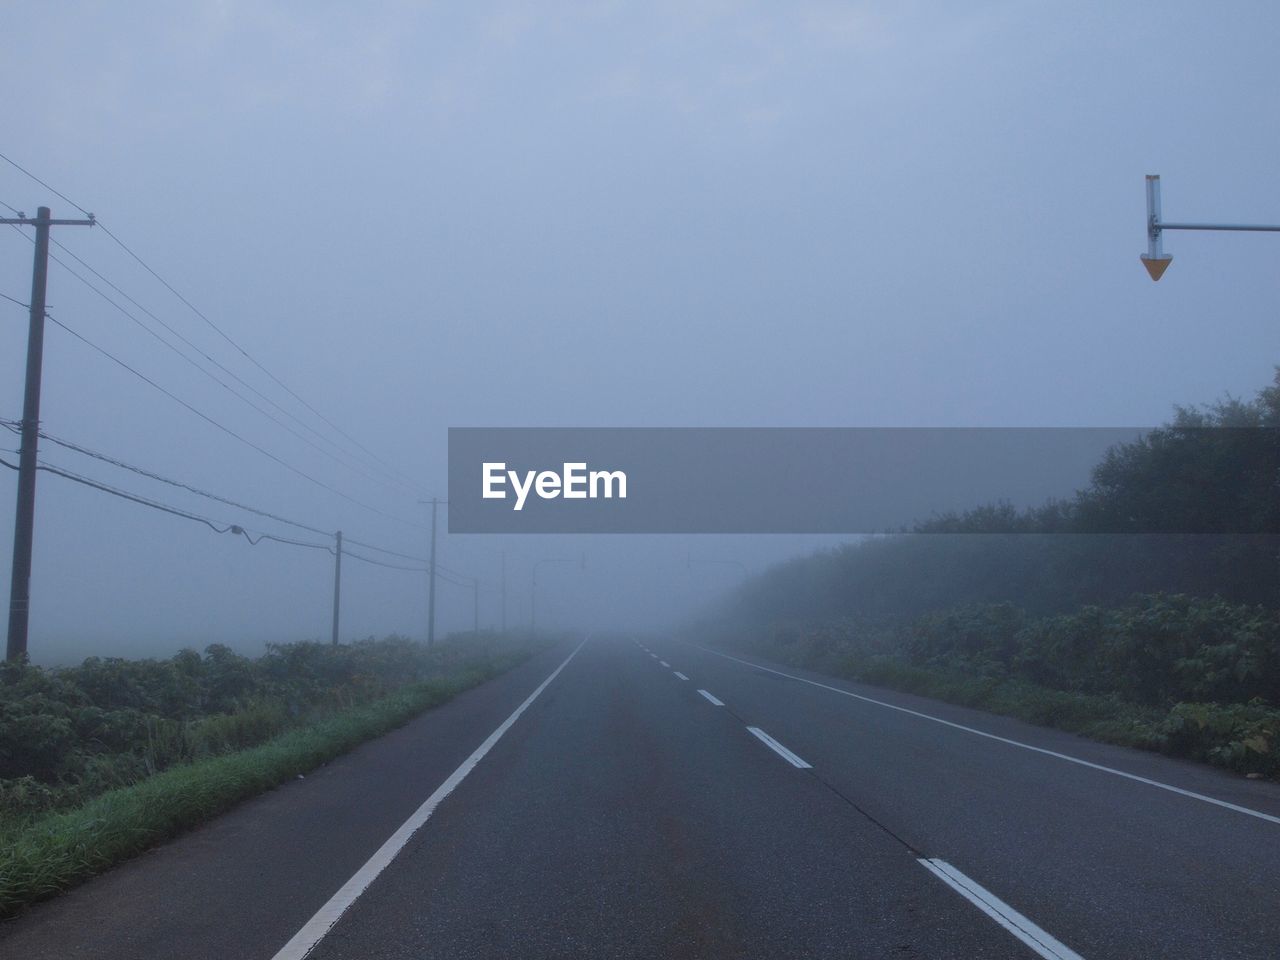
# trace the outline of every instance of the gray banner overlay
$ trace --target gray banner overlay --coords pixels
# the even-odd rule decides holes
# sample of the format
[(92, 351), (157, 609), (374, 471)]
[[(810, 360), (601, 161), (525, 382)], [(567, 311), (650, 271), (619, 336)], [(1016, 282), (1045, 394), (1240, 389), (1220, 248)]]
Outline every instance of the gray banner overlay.
[[(1112, 446), (1133, 441), (1147, 432), (1140, 428), (453, 428), (449, 430), (449, 530), (453, 533), (866, 533), (895, 531), (944, 515), (1002, 501), (1018, 507), (1038, 506), (1051, 499), (1067, 499), (1090, 484), (1091, 472)], [(1274, 431), (1256, 430), (1259, 447), (1275, 459)], [(582, 498), (564, 498), (565, 463), (580, 465), (569, 470), (570, 488)], [(484, 498), (487, 463), (490, 492), (506, 496)], [(529, 485), (530, 472), (551, 474), (541, 480)], [(1123, 532), (1178, 532), (1128, 527)], [(619, 471), (625, 474), (625, 498), (620, 496)], [(519, 510), (517, 486), (527, 487)], [(1213, 490), (1196, 493), (1211, 499)]]

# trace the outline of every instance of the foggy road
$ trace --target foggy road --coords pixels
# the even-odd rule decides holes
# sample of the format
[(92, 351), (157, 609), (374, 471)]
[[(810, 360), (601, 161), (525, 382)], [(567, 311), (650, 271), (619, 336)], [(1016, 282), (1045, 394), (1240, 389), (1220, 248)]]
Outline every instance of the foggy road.
[(382, 738), (0, 928), (0, 957), (350, 958), (413, 957), (1273, 957), (1280, 953), (1280, 789), (1258, 782), (973, 711), (665, 640), (597, 640), (560, 646)]

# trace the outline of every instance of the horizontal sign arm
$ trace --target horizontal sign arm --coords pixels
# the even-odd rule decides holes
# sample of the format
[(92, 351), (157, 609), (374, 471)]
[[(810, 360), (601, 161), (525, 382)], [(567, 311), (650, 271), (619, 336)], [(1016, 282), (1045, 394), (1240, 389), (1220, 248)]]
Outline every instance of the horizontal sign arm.
[(1280, 232), (1280, 225), (1237, 225), (1215, 224), (1167, 223), (1157, 221), (1152, 225), (1157, 230), (1191, 230), (1224, 231), (1271, 232)]

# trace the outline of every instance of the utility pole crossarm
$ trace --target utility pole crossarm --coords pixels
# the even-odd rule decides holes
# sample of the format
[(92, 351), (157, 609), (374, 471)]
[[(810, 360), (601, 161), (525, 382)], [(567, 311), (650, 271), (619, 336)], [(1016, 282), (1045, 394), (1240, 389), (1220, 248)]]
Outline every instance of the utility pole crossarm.
[(96, 220), (91, 214), (88, 219), (54, 219), (37, 217), (33, 218), (22, 216), (15, 218), (0, 218), (0, 225), (67, 226), (77, 225), (82, 226), (96, 226)]

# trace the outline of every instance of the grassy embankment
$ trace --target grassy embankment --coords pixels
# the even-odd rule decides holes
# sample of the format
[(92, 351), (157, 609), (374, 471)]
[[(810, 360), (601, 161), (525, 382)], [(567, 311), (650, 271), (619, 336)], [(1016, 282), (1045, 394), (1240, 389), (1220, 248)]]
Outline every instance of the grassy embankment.
[(253, 661), (216, 646), (202, 657), (188, 650), (166, 661), (90, 660), (80, 667), (48, 671), (32, 667), (8, 667), (0, 678), (0, 916), (9, 916), (211, 818), (246, 799), (304, 773), (525, 660), (535, 647), (493, 638), (441, 645), (432, 651), (398, 639), (332, 647), (320, 644), (286, 644)]

